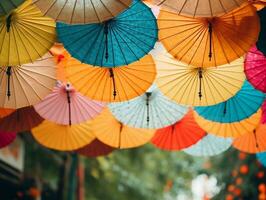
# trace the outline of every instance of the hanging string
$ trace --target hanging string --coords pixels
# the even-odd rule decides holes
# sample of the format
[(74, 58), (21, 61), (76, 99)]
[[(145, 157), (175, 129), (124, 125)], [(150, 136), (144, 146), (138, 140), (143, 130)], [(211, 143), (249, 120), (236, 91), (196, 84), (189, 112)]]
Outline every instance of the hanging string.
[(114, 100), (115, 100), (117, 93), (116, 89), (115, 78), (114, 73), (112, 68), (109, 69), (110, 75), (111, 80), (112, 78), (113, 86), (113, 94)]
[(120, 150), (121, 146), (121, 136), (123, 128), (123, 124), (120, 122), (119, 121), (120, 126), (119, 137), (119, 142), (118, 140), (119, 144), (118, 142), (118, 147)]
[(7, 84), (7, 95), (9, 101), (11, 95), (10, 82), (11, 77), (12, 73), (12, 72), (11, 68), (12, 69), (10, 66), (8, 67), (6, 72), (8, 81)]
[(12, 16), (12, 12), (6, 19), (6, 23), (7, 33), (9, 33), (11, 28)]
[(202, 95), (202, 83), (203, 75), (202, 68), (200, 68), (198, 69), (199, 79), (199, 90), (198, 95), (199, 93), (199, 98), (201, 101)]
[(224, 107), (223, 114), (225, 117), (227, 110), (227, 101), (224, 102)]
[(68, 105), (69, 119), (69, 124), (71, 127), (72, 123), (71, 118), (72, 120), (71, 113), (71, 98), (69, 89), (70, 85), (68, 83), (66, 89), (67, 97)]
[(109, 22), (111, 21), (107, 21), (105, 22), (104, 23), (104, 28), (105, 42), (105, 57), (106, 61), (107, 61), (109, 57), (108, 46), (108, 41), (109, 27)]
[(150, 117), (149, 114), (149, 104), (150, 98), (152, 94), (151, 92), (146, 92), (146, 99), (147, 113), (147, 126), (149, 126)]
[(255, 140), (256, 146), (256, 148), (260, 151), (259, 145), (257, 139), (256, 129), (254, 129), (253, 132)]
[(210, 39), (209, 44), (209, 61), (211, 61), (212, 57), (212, 34), (213, 30), (212, 23), (210, 22), (208, 22), (208, 27), (209, 31), (208, 29), (209, 35), (209, 41)]

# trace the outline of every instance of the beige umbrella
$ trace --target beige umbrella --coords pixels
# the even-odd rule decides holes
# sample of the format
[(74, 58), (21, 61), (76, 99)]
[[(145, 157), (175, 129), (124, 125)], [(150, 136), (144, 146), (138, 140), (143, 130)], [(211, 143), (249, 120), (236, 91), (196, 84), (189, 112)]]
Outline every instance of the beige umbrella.
[(163, 9), (173, 12), (174, 12), (180, 15), (190, 16), (197, 17), (210, 17), (223, 15), (247, 2), (246, 0), (151, 0), (151, 2), (157, 5), (161, 5)]
[(43, 13), (48, 16), (51, 17), (57, 21), (63, 22), (71, 24), (78, 24), (97, 23), (105, 21), (110, 19), (114, 17), (120, 13), (124, 10), (128, 8), (132, 1), (133, 0), (33, 0), (36, 6), (38, 6)]
[(9, 108), (13, 108), (15, 109), (35, 104), (49, 94), (55, 85), (56, 79), (56, 69), (54, 59), (54, 57), (49, 53), (44, 56), (33, 63), (27, 64), (20, 66), (4, 67), (0, 67), (0, 107)]

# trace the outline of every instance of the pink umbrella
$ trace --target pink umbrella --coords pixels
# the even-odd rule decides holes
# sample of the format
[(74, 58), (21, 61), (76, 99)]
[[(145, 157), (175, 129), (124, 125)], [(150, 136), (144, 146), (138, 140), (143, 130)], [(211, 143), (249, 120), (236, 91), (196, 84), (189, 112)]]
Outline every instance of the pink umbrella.
[(262, 106), (262, 115), (261, 122), (262, 124), (266, 124), (266, 102), (265, 100)]
[(90, 100), (83, 96), (74, 89), (69, 83), (65, 84), (58, 82), (57, 86), (54, 89), (52, 93), (45, 97), (43, 101), (34, 106), (35, 110), (44, 118), (59, 124), (68, 125), (81, 123), (89, 120), (95, 117), (100, 114), (105, 105), (105, 104), (92, 100)]
[(3, 148), (7, 146), (13, 142), (16, 138), (16, 132), (4, 132), (0, 131), (0, 148)]
[(258, 50), (256, 46), (253, 46), (249, 51), (246, 56), (245, 61), (245, 66), (244, 64), (245, 69), (245, 73), (248, 80), (255, 88), (265, 93), (266, 93), (266, 58), (264, 54)]

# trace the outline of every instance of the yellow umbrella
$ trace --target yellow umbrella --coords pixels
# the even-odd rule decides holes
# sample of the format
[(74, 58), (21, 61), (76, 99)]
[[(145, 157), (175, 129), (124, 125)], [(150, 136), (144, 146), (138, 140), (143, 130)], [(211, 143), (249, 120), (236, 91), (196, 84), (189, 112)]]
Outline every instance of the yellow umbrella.
[(49, 51), (56, 39), (55, 22), (51, 19), (43, 16), (41, 12), (36, 6), (31, 4), (31, 0), (28, 0), (15, 10), (8, 15), (0, 18), (0, 66), (14, 66), (32, 62), (39, 58)]
[(161, 5), (163, 9), (182, 15), (196, 17), (209, 17), (222, 15), (227, 13), (232, 10), (237, 8), (241, 5), (248, 2), (245, 0), (148, 0), (157, 5)]
[(141, 95), (151, 86), (155, 79), (156, 75), (156, 69), (155, 64), (151, 55), (147, 55), (138, 61), (126, 66), (112, 68), (94, 67), (89, 65), (83, 64), (79, 61), (73, 58), (67, 58), (62, 61), (59, 65), (65, 66), (66, 77), (79, 92), (88, 97), (92, 99), (106, 102), (125, 101)]
[(64, 22), (70, 24), (78, 24), (99, 23), (105, 21), (114, 17), (124, 10), (128, 8), (132, 1), (133, 0), (92, 0), (88, 1), (82, 0), (84, 1), (78, 0), (32, 0), (40, 9), (44, 14), (51, 17), (57, 21)]
[(259, 111), (246, 119), (238, 122), (228, 123), (223, 123), (215, 122), (207, 120), (200, 116), (194, 111), (194, 116), (197, 123), (208, 133), (223, 137), (235, 137), (233, 138), (239, 137), (253, 131), (258, 125), (260, 122), (262, 111), (258, 110)]
[(178, 61), (174, 59), (169, 56), (162, 56), (156, 55), (155, 60), (157, 68), (157, 77), (156, 84), (165, 95), (179, 103), (182, 104), (197, 106), (202, 106), (213, 105), (225, 101), (234, 95), (242, 86), (245, 79), (245, 75), (243, 71), (243, 58), (237, 60), (229, 64), (217, 67), (200, 68), (189, 66)]
[(49, 53), (44, 56), (33, 63), (21, 65), (22, 66), (6, 67), (0, 67), (0, 107), (17, 109), (23, 107), (36, 104), (52, 91), (55, 85), (56, 81), (56, 68), (53, 56)]
[(134, 128), (123, 125), (122, 123), (116, 120), (108, 109), (105, 109), (103, 112), (92, 121), (92, 126), (93, 132), (98, 139), (102, 142), (108, 145), (113, 147), (122, 149), (127, 148), (131, 148), (140, 146), (145, 144), (150, 141), (153, 136), (155, 131), (150, 129), (146, 129)]
[(39, 143), (46, 147), (57, 150), (64, 151), (70, 151), (78, 149), (87, 145), (95, 139), (95, 137), (92, 131), (90, 122), (87, 122), (79, 124), (68, 126), (70, 125), (61, 125), (45, 120), (43, 123), (36, 127), (31, 130), (34, 137)]
[(161, 10), (158, 18), (159, 34), (159, 39), (163, 44), (169, 53), (173, 55), (177, 59), (188, 64), (199, 67), (210, 67), (217, 66), (228, 63), (244, 55), (257, 40), (260, 28), (259, 19), (255, 8), (251, 5), (247, 5), (235, 10), (220, 17), (206, 18), (195, 18), (179, 16), (177, 14)]

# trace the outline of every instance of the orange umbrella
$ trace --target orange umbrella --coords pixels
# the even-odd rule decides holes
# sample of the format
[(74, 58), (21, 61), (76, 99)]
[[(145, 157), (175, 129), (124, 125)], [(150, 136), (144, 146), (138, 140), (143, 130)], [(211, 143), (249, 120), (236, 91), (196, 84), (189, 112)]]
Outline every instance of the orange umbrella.
[(195, 112), (194, 111), (194, 116), (197, 123), (208, 133), (223, 137), (235, 137), (233, 138), (239, 137), (246, 134), (254, 129), (260, 122), (262, 112), (260, 109), (259, 111), (248, 118), (247, 119), (236, 122), (230, 123), (223, 123), (215, 122), (208, 120), (207, 120), (200, 116)]
[(2, 118), (9, 115), (10, 114), (16, 110), (14, 109), (0, 108), (0, 118)]
[(235, 10), (220, 17), (206, 18), (193, 18), (180, 16), (174, 13), (161, 10), (158, 18), (159, 34), (159, 38), (169, 53), (179, 60), (197, 67), (209, 67), (218, 66), (232, 61), (244, 55), (255, 42), (257, 41), (260, 28), (259, 19), (257, 15), (256, 10), (253, 6), (247, 5)]
[(206, 131), (203, 130), (195, 121), (193, 116), (193, 112), (191, 109), (185, 116), (184, 118), (173, 125), (160, 129), (157, 130), (153, 138), (152, 139), (152, 143), (157, 147), (164, 150), (173, 151), (180, 150), (188, 147), (196, 143), (202, 138), (206, 135)]
[(151, 55), (147, 55), (138, 61), (126, 66), (114, 68), (93, 67), (89, 65), (83, 64), (79, 61), (73, 58), (68, 58), (63, 60), (59, 65), (63, 65), (65, 68), (67, 78), (78, 91), (84, 95), (92, 99), (102, 101), (108, 102), (123, 101), (129, 100), (142, 94), (150, 87), (154, 80), (156, 75), (156, 71), (155, 64)]
[(266, 0), (250, 0), (248, 1), (252, 3), (252, 4), (258, 11), (262, 9), (266, 6)]
[(131, 148), (140, 146), (150, 141), (154, 134), (154, 130), (148, 129), (133, 128), (124, 125), (113, 117), (111, 113), (108, 109), (105, 109), (101, 114), (92, 121), (92, 128), (93, 132), (98, 139), (102, 142), (112, 147), (123, 149), (126, 148)]
[(233, 146), (237, 149), (244, 152), (249, 153), (253, 153), (253, 154), (266, 151), (266, 125), (264, 125), (260, 124), (251, 131), (244, 135), (235, 139), (233, 143)]
[(90, 122), (87, 122), (79, 124), (71, 125), (72, 126), (66, 125), (61, 125), (45, 120), (40, 125), (36, 127), (31, 130), (34, 137), (39, 143), (46, 147), (57, 150), (64, 151), (70, 151), (78, 149), (85, 146), (86, 145), (93, 141), (95, 138), (94, 134), (92, 132), (91, 126)]
[(26, 107), (18, 109), (14, 112), (7, 116), (1, 119), (0, 120), (0, 131), (17, 132), (27, 131), (39, 125), (44, 120), (35, 110), (32, 106), (28, 106), (30, 107)]
[(214, 0), (162, 0), (149, 0), (149, 2), (152, 2), (157, 5), (161, 5), (163, 9), (174, 12), (177, 14), (181, 15), (197, 17), (209, 17), (222, 15), (227, 13), (232, 10), (237, 8), (244, 3), (246, 3), (246, 0), (218, 0), (220, 1)]

